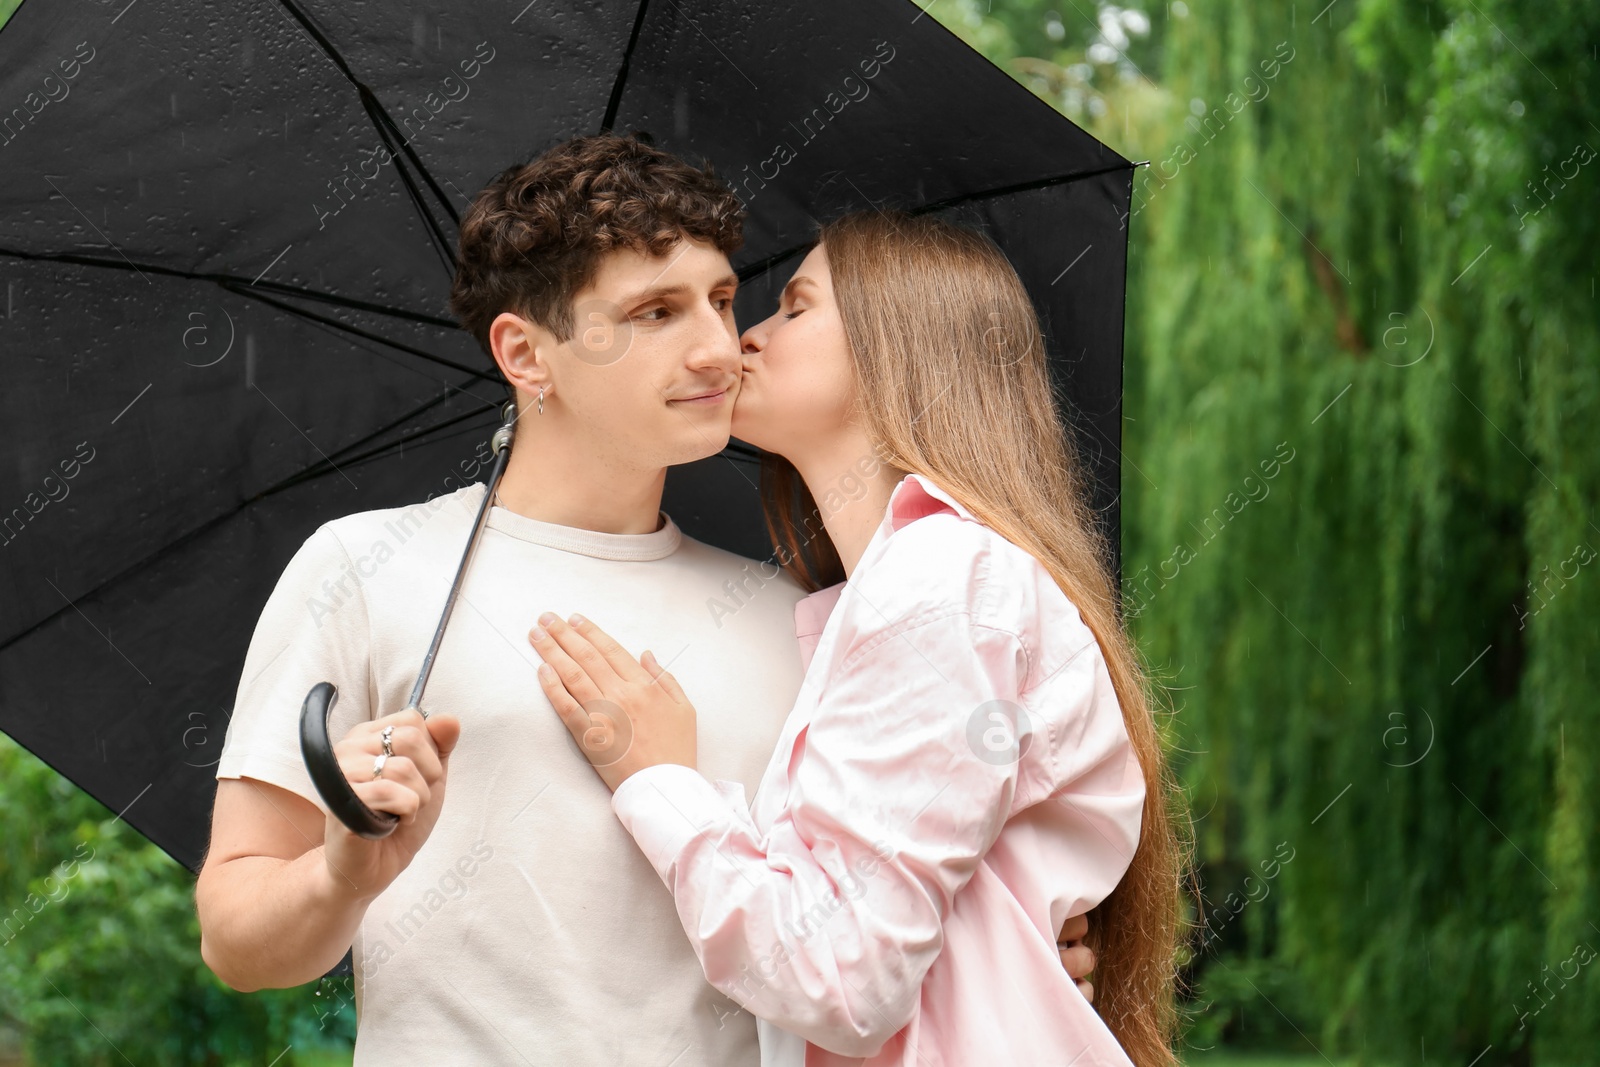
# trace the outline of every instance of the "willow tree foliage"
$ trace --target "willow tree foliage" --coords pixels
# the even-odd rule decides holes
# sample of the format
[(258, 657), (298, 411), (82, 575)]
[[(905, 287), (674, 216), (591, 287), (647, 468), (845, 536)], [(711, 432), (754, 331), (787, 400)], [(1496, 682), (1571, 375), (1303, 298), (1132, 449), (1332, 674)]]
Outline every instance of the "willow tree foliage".
[[(1600, 1033), (1600, 896), (1596, 881), (1600, 709), (1600, 303), (1596, 302), (1600, 126), (1596, 54), (1600, 5), (1569, 0), (1240, 0), (1153, 9), (1161, 60), (1130, 85), (1102, 78), (1102, 106), (1072, 115), (1130, 158), (1152, 161), (1135, 178), (1125, 407), (1124, 595), (1137, 635), (1172, 689), (1208, 908), (1193, 971), (1196, 1044), (1262, 1029), (1368, 1062), (1589, 1063)], [(1060, 86), (1026, 56), (1015, 12), (1000, 10), (985, 19), (988, 42), (954, 16), (947, 22), (1047, 96)]]

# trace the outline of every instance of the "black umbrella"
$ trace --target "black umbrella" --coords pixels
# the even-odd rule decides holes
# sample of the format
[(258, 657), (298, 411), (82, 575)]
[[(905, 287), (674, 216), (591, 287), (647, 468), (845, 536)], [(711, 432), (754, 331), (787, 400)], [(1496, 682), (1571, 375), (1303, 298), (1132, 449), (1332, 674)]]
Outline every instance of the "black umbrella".
[[(933, 211), (989, 232), (1013, 260), (1044, 316), (1055, 379), (1094, 480), (1094, 506), (1117, 543), (1123, 298), (1132, 165), (1049, 108), (907, 1), (817, 0), (791, 9), (721, 0), (575, 6), (521, 1), (421, 10), (285, 0), (229, 12), (191, 1), (63, 6), (24, 2), (0, 33), (0, 266), (4, 272), (4, 461), (0, 481), (0, 727), (194, 871), (205, 847), (219, 753), (252, 628), (286, 561), (320, 523), (349, 512), (407, 504), (481, 480), (504, 393), (497, 370), (445, 311), (458, 215), (476, 190), (502, 168), (578, 132), (643, 130), (672, 152), (710, 159), (750, 206), (738, 314), (743, 323), (765, 316), (819, 218), (870, 205)], [(754, 453), (736, 443), (720, 456), (673, 471), (664, 506), (689, 535), (758, 558), (771, 551), (758, 519)]]

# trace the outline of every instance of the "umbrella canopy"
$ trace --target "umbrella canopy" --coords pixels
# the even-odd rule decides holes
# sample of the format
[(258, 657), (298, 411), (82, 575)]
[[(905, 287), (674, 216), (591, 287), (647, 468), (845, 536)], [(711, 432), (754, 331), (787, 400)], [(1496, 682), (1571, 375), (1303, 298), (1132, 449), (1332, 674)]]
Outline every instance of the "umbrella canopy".
[[(0, 31), (0, 260), (4, 305), (0, 412), (0, 728), (194, 871), (206, 846), (217, 762), (253, 626), (286, 561), (319, 524), (346, 513), (412, 503), (487, 477), (487, 447), (505, 391), (496, 368), (446, 311), (458, 219), (473, 194), (500, 170), (576, 133), (643, 130), (667, 150), (711, 161), (749, 206), (737, 314), (747, 324), (767, 315), (818, 219), (873, 205), (932, 211), (988, 232), (1010, 256), (1042, 313), (1055, 382), (1093, 480), (1093, 504), (1116, 544), (1124, 283), (1132, 165), (1026, 91), (907, 1), (816, 0), (793, 8), (733, 0), (648, 0), (635, 6), (512, 2), (420, 9), (288, 0), (227, 11), (193, 1), (62, 6), (31, 0)], [(754, 452), (736, 442), (721, 455), (672, 471), (664, 507), (689, 535), (755, 558), (771, 552), (759, 519)]]

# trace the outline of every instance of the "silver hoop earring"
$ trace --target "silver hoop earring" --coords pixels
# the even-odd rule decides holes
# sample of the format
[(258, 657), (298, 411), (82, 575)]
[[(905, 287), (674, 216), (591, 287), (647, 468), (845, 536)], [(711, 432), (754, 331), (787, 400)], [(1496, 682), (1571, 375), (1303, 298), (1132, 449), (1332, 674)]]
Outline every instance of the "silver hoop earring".
[(542, 414), (544, 409), (544, 396), (545, 388), (541, 387), (537, 401), (537, 410), (539, 414)]

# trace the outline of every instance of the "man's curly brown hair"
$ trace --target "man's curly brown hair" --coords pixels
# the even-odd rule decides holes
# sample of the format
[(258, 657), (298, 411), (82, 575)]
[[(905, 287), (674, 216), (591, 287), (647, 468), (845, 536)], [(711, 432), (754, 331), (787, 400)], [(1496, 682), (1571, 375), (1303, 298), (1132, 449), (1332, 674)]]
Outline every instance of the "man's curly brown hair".
[(638, 138), (610, 133), (575, 137), (559, 144), (530, 161), (506, 168), (478, 194), (461, 223), (457, 268), (449, 300), (451, 311), (489, 353), (489, 326), (500, 312), (511, 311), (534, 321), (566, 342), (573, 332), (573, 297), (592, 281), (604, 254), (625, 246), (652, 255), (664, 254), (683, 236), (705, 240), (729, 256), (743, 244), (744, 209), (738, 197), (716, 175), (708, 162), (699, 168)]

